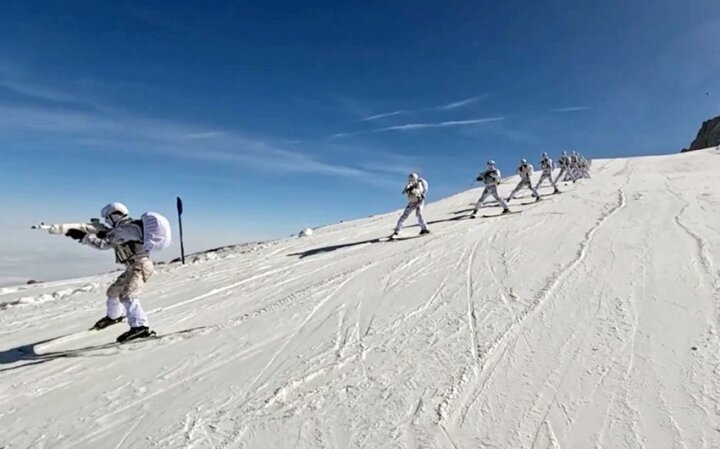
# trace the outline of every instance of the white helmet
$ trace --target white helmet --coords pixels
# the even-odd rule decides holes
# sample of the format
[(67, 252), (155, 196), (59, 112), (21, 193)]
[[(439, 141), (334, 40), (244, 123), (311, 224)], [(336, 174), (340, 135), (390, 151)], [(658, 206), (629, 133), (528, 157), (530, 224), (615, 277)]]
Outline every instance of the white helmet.
[(547, 152), (543, 152), (542, 155), (543, 158), (546, 159), (549, 157), (549, 156)]
[(414, 182), (418, 181), (419, 178), (418, 174), (413, 172), (408, 175), (408, 181)]
[(520, 163), (523, 165), (527, 164), (527, 160), (525, 159), (521, 159)]
[(118, 202), (113, 202), (103, 207), (101, 211), (101, 215), (107, 224), (114, 226), (119, 220), (128, 216), (129, 212), (128, 208), (122, 203)]
[(568, 152), (564, 150), (562, 153), (562, 155), (567, 155), (568, 153)]
[(496, 164), (494, 160), (488, 160), (487, 162), (487, 166), (491, 168), (493, 168), (497, 165)]

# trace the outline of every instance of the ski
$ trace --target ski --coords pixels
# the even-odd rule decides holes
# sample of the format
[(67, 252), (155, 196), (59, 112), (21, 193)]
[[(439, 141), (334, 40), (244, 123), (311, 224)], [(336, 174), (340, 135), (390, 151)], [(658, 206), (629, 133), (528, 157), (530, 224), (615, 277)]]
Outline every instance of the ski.
[[(113, 341), (111, 342), (69, 349), (62, 349), (52, 350), (62, 343), (66, 343), (70, 341), (66, 336), (29, 346), (27, 351), (22, 351), (32, 358), (53, 358), (82, 356), (86, 354), (107, 349), (111, 349), (156, 340), (165, 340), (174, 337), (188, 338), (196, 334), (202, 333), (208, 327), (200, 326), (201, 327), (190, 328), (165, 334), (159, 334), (151, 330), (151, 335), (122, 342)], [(72, 340), (79, 338), (81, 334), (88, 335), (94, 333), (90, 331), (82, 331), (73, 335)]]
[(523, 211), (510, 211), (512, 212), (501, 213), (501, 214), (488, 215), (484, 215), (477, 217), (480, 218), (493, 218), (517, 214), (521, 213)]
[(391, 236), (378, 239), (378, 241), (384, 242), (399, 241), (408, 240), (417, 238), (421, 238), (425, 236), (430, 235), (430, 233), (425, 233), (427, 234), (420, 234), (408, 236)]

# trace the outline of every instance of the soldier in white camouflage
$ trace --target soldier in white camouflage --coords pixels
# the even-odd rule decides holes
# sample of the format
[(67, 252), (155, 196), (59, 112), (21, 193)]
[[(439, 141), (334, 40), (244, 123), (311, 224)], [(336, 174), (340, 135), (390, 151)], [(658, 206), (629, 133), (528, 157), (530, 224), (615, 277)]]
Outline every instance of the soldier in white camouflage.
[(497, 191), (497, 187), (500, 183), (501, 179), (501, 173), (494, 160), (489, 160), (487, 163), (487, 169), (479, 174), (476, 180), (483, 183), (485, 187), (475, 207), (471, 216), (472, 218), (476, 217), (482, 205), (489, 196), (493, 197), (503, 209), (502, 213), (509, 213), (510, 211), (507, 204), (500, 196)]
[(111, 230), (92, 234), (76, 229), (69, 230), (66, 235), (84, 244), (100, 250), (114, 249), (117, 263), (125, 265), (125, 270), (107, 290), (107, 314), (94, 325), (92, 329), (100, 329), (121, 322), (126, 316), (131, 329), (118, 337), (119, 342), (150, 336), (152, 332), (148, 327), (148, 320), (138, 297), (145, 284), (154, 272), (154, 267), (143, 245), (144, 235), (142, 221), (130, 219), (128, 209), (123, 203), (110, 203), (102, 209), (101, 215)]

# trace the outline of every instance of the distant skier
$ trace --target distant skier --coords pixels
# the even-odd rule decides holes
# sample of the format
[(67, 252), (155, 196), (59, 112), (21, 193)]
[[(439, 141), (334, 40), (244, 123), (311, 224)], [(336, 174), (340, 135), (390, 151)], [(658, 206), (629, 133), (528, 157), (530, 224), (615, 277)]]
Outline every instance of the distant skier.
[(569, 168), (570, 166), (569, 172), (575, 180), (579, 179), (583, 177), (580, 168), (580, 157), (577, 151), (572, 151), (569, 157), (570, 161)]
[(499, 204), (503, 209), (502, 213), (509, 213), (510, 211), (507, 204), (500, 196), (497, 192), (497, 186), (501, 180), (501, 172), (496, 166), (495, 161), (489, 160), (487, 163), (487, 168), (484, 172), (480, 173), (476, 180), (483, 183), (485, 187), (480, 197), (470, 218), (475, 218), (477, 215), (482, 205), (488, 196), (492, 196)]
[(428, 191), (428, 182), (424, 179), (420, 177), (415, 173), (410, 173), (405, 187), (402, 192), (403, 195), (407, 195), (408, 201), (407, 205), (403, 213), (397, 223), (391, 238), (397, 237), (403, 224), (413, 211), (415, 212), (421, 229), (420, 235), (422, 235), (430, 233), (423, 216), (423, 211), (426, 195)]
[(578, 152), (578, 169), (580, 176), (584, 177), (585, 178), (589, 178), (591, 177), (589, 172), (590, 166), (590, 161), (580, 154)]
[[(570, 157), (567, 151), (563, 151), (558, 161), (561, 170), (555, 179), (556, 185), (562, 177), (563, 181), (570, 179), (575, 183), (575, 179), (571, 171)], [(562, 176), (565, 175), (565, 178)]]
[(137, 296), (153, 273), (154, 267), (148, 252), (143, 246), (144, 236), (143, 221), (130, 219), (128, 209), (124, 204), (116, 202), (104, 207), (100, 213), (111, 230), (91, 235), (77, 229), (70, 229), (66, 235), (84, 244), (100, 250), (114, 249), (117, 262), (126, 266), (125, 271), (107, 288), (107, 315), (96, 323), (93, 329), (101, 329), (120, 322), (127, 316), (130, 329), (117, 338), (118, 343), (154, 335), (148, 326), (148, 319)]
[(520, 180), (515, 189), (511, 193), (508, 197), (506, 201), (510, 202), (513, 198), (521, 189), (526, 188), (530, 189), (532, 191), (532, 195), (536, 198), (536, 202), (540, 200), (540, 196), (536, 190), (532, 185), (532, 181), (531, 177), (533, 173), (533, 167), (526, 159), (522, 159), (518, 168), (517, 171), (520, 177)]
[(561, 193), (560, 192), (552, 176), (553, 168), (554, 168), (553, 161), (549, 156), (547, 152), (542, 153), (542, 158), (540, 162), (540, 166), (542, 170), (541, 176), (535, 188), (537, 190), (539, 189), (544, 180), (548, 180), (554, 189), (553, 194)]

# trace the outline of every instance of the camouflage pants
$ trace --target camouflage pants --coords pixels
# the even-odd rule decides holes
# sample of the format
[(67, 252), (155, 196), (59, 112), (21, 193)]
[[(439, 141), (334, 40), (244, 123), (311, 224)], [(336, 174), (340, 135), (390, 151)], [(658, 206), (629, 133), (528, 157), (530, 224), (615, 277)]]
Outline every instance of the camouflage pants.
[(154, 272), (154, 267), (152, 262), (149, 258), (144, 257), (137, 260), (133, 263), (127, 266), (126, 270), (113, 282), (107, 290), (107, 294), (108, 298), (118, 298), (121, 300), (125, 300), (136, 297), (142, 290), (144, 285)]

